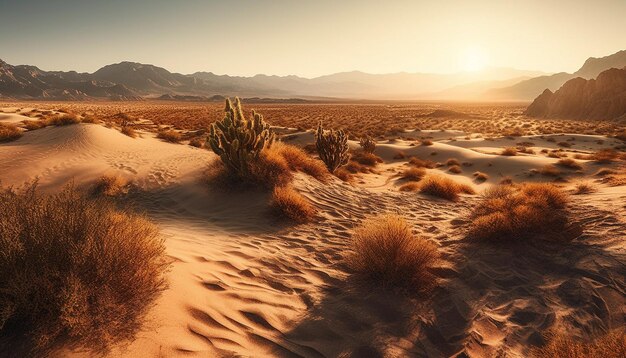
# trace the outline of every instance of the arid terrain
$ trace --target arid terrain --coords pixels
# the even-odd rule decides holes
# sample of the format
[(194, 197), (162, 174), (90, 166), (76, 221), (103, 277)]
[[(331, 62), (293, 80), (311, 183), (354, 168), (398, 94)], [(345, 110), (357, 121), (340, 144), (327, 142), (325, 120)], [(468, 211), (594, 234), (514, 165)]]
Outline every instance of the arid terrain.
[[(563, 336), (566, 342), (599, 339), (612, 334), (618, 337), (602, 349), (624, 349), (626, 294), (626, 126), (623, 120), (578, 120), (531, 118), (523, 114), (529, 103), (403, 103), (399, 102), (282, 104), (243, 103), (246, 118), (252, 110), (261, 113), (280, 143), (266, 150), (288, 169), (268, 169), (257, 175), (264, 185), (232, 187), (215, 171), (220, 159), (207, 143), (212, 123), (224, 118), (224, 104), (158, 101), (94, 102), (0, 102), (0, 120), (5, 140), (0, 142), (0, 184), (20, 190), (36, 180), (40, 193), (56, 193), (70, 183), (77, 189), (142, 215), (160, 230), (168, 265), (160, 292), (137, 318), (137, 326), (94, 351), (78, 338), (65, 345), (66, 332), (46, 352), (53, 356), (167, 357), (172, 356), (218, 357), (448, 357), (504, 357), (551, 356), (538, 350)], [(432, 254), (420, 272), (399, 270), (374, 272), (378, 257), (387, 258), (383, 247), (372, 256), (361, 256), (377, 223), (384, 235), (406, 225), (407, 235), (415, 235)], [(326, 129), (344, 129), (351, 158), (330, 174), (319, 158), (315, 129), (321, 121)], [(359, 143), (367, 135), (374, 144)], [(302, 195), (296, 205), (290, 195)]]

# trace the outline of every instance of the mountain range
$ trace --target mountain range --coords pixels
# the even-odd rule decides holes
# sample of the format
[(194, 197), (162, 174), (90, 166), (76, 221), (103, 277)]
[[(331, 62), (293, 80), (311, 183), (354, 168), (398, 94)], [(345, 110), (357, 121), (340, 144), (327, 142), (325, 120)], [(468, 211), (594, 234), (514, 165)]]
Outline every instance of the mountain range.
[(409, 73), (371, 74), (357, 71), (339, 73), (309, 79), (296, 76), (278, 76), (258, 75), (250, 77), (219, 75), (209, 72), (198, 72), (191, 74), (173, 73), (161, 67), (133, 62), (123, 62), (105, 66), (92, 73), (79, 73), (75, 71), (45, 71), (30, 65), (11, 65), (0, 60), (0, 98), (21, 99), (80, 100), (103, 99), (113, 100), (172, 99), (201, 100), (223, 96), (319, 99), (323, 98), (350, 99), (444, 100), (487, 100), (530, 101), (547, 89), (553, 91), (574, 77), (593, 78), (608, 68), (626, 66), (626, 51), (621, 51), (603, 58), (589, 58), (578, 71), (572, 74), (566, 73), (548, 74), (540, 72), (503, 68), (487, 68), (481, 71), (452, 74)]

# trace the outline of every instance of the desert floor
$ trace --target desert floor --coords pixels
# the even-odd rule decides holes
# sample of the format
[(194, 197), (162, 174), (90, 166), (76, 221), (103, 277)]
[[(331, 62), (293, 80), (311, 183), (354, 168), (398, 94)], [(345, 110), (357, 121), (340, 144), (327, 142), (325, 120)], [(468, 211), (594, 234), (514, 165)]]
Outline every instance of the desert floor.
[[(526, 357), (531, 346), (542, 343), (542, 333), (554, 328), (582, 337), (626, 326), (626, 186), (610, 183), (595, 174), (601, 167), (624, 171), (625, 161), (601, 164), (581, 158), (582, 170), (561, 169), (557, 184), (573, 194), (577, 183), (592, 183), (596, 192), (571, 196), (570, 209), (585, 231), (569, 243), (530, 242), (496, 245), (469, 241), (464, 236), (470, 210), (480, 199), (480, 195), (464, 195), (457, 203), (397, 189), (402, 183), (399, 176), (411, 156), (443, 163), (430, 171), (473, 186), (478, 193), (509, 176), (514, 182), (556, 180), (536, 172), (559, 161), (540, 150), (558, 150), (560, 155), (590, 154), (600, 149), (623, 146), (625, 142), (600, 134), (539, 134), (504, 136), (452, 129), (414, 130), (411, 126), (379, 142), (375, 153), (385, 161), (371, 173), (356, 174), (350, 184), (335, 178), (325, 184), (299, 173), (293, 185), (319, 209), (320, 217), (312, 223), (296, 225), (277, 221), (268, 212), (268, 195), (262, 192), (228, 192), (212, 189), (203, 179), (207, 165), (218, 157), (209, 150), (165, 142), (147, 130), (140, 129), (138, 139), (125, 136), (113, 126), (85, 123), (26, 131), (19, 140), (0, 144), (0, 180), (2, 184), (19, 186), (38, 178), (41, 190), (56, 191), (69, 182), (87, 187), (103, 175), (120, 175), (131, 181), (135, 188), (123, 199), (148, 215), (161, 228), (172, 264), (167, 276), (169, 286), (151, 310), (135, 340), (112, 348), (108, 357), (198, 356), (363, 357), (388, 356), (449, 356), (461, 352), (473, 357), (498, 355)], [(410, 297), (354, 284), (342, 259), (350, 249), (350, 231), (366, 217), (388, 212), (402, 214), (418, 231), (438, 245), (445, 261), (435, 270), (439, 285), (429, 297)], [(0, 112), (0, 122), (18, 124), (32, 118), (33, 108), (5, 106)], [(311, 130), (281, 127), (283, 140), (301, 147), (314, 142)], [(521, 143), (535, 153), (503, 157), (501, 150)], [(452, 174), (444, 163), (453, 157), (461, 163), (462, 173)], [(415, 145), (413, 138), (431, 138), (433, 145)], [(472, 174), (479, 170), (490, 178), (479, 184)], [(86, 352), (64, 351), (61, 356), (89, 356)]]

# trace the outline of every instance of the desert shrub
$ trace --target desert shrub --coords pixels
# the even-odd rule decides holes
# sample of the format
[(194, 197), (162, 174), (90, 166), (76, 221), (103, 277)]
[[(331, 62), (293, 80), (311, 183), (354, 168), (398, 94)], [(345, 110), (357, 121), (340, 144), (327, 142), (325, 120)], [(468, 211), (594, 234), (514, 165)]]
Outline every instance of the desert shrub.
[(426, 139), (423, 140), (422, 139), (420, 144), (423, 146), (429, 146), (433, 145), (433, 144), (432, 140)]
[(420, 184), (420, 192), (425, 194), (430, 195), (452, 201), (459, 200), (459, 193), (476, 194), (472, 187), (465, 184), (458, 183), (453, 180), (441, 175), (430, 175), (424, 178)]
[(46, 127), (47, 124), (46, 121), (40, 120), (24, 120), (23, 122), (26, 129), (30, 131), (32, 130), (36, 130), (41, 128)]
[(126, 179), (119, 175), (105, 175), (98, 179), (91, 189), (91, 194), (95, 196), (104, 196), (113, 197), (123, 195), (128, 193), (129, 187), (129, 183)]
[(333, 173), (336, 177), (345, 182), (351, 182), (353, 179), (353, 177), (351, 173), (344, 167), (340, 168), (339, 168)]
[(568, 142), (565, 142), (561, 141), (563, 142), (558, 142), (557, 145), (559, 146), (568, 148), (572, 146), (572, 144)]
[(399, 187), (399, 191), (408, 192), (415, 192), (419, 190), (420, 188), (420, 184), (417, 182), (416, 182), (412, 181), (414, 182), (409, 182), (404, 184)]
[(0, 143), (5, 142), (16, 140), (22, 137), (22, 132), (14, 125), (8, 124), (4, 124), (0, 123)]
[(457, 174), (462, 173), (462, 170), (460, 166), (458, 165), (453, 165), (448, 168), (448, 170), (450, 173)]
[(562, 174), (560, 170), (553, 165), (546, 165), (538, 170), (539, 173), (544, 176), (556, 177)]
[(569, 158), (561, 158), (557, 163), (557, 165), (570, 169), (575, 170), (579, 170), (583, 169), (582, 165), (581, 165), (573, 159)]
[(593, 175), (602, 177), (604, 176), (616, 174), (618, 173), (616, 170), (608, 168), (602, 168), (600, 169)]
[(157, 228), (142, 216), (125, 209), (117, 209), (108, 201), (87, 199), (70, 186), (55, 195), (40, 195), (34, 183), (24, 190), (0, 189), (0, 332), (2, 345), (0, 351), (14, 352), (17, 346), (30, 348), (33, 355), (42, 356), (60, 344), (94, 350), (103, 350), (111, 343), (132, 337), (148, 307), (164, 287), (163, 273), (168, 265), (164, 253), (164, 247)]
[(473, 173), (473, 175), (476, 181), (481, 182), (483, 182), (489, 179), (489, 178), (488, 174), (478, 171), (477, 171)]
[(63, 126), (68, 125), (77, 124), (81, 122), (81, 120), (79, 116), (74, 114), (64, 114), (56, 116), (55, 116), (49, 119), (49, 124), (57, 126)]
[(198, 148), (203, 148), (205, 144), (206, 140), (205, 138), (201, 137), (195, 137), (190, 140), (189, 145)]
[(135, 138), (137, 137), (137, 133), (132, 126), (128, 125), (124, 126), (122, 126), (120, 131), (125, 135), (131, 137), (131, 138)]
[(313, 205), (301, 194), (287, 185), (286, 187), (278, 187), (274, 189), (271, 200), (270, 207), (273, 213), (278, 217), (300, 223), (305, 223), (310, 221), (315, 218), (317, 211)]
[(485, 190), (482, 200), (474, 209), (471, 215), (472, 224), (469, 229), (468, 238), (497, 241), (526, 239), (538, 234), (545, 235), (552, 239), (561, 238), (566, 231), (568, 220), (566, 209), (567, 196), (562, 190), (552, 184), (538, 183), (529, 183), (519, 186), (508, 185), (495, 187)]
[(338, 168), (348, 163), (349, 157), (348, 148), (349, 150), (348, 141), (347, 143), (348, 137), (343, 130), (324, 130), (320, 121), (315, 134), (316, 138), (316, 147), (321, 160), (325, 163), (329, 171), (332, 173)]
[(157, 138), (158, 138), (171, 143), (178, 143), (181, 141), (182, 137), (180, 133), (174, 130), (168, 129), (161, 129), (163, 130), (159, 130), (157, 134)]
[(263, 187), (271, 189), (277, 186), (285, 186), (293, 180), (293, 175), (289, 163), (281, 153), (277, 151), (263, 150), (257, 158), (248, 164), (248, 173), (246, 177), (239, 177), (239, 179), (245, 183)]
[(595, 187), (590, 183), (584, 182), (583, 183), (579, 183), (575, 185), (574, 193), (579, 195), (584, 194), (588, 194), (596, 191)]
[(600, 163), (609, 163), (614, 161), (619, 157), (619, 153), (616, 150), (608, 148), (607, 149), (603, 149), (596, 152), (596, 153), (592, 154), (592, 158), (596, 161)]
[(429, 168), (431, 169), (435, 167), (435, 163), (433, 161), (427, 160), (423, 160), (419, 158), (415, 157), (411, 157), (409, 161), (408, 162), (409, 164), (416, 167)]
[(502, 150), (501, 155), (506, 156), (516, 156), (518, 151), (517, 148), (513, 147), (507, 147)]
[(401, 174), (400, 178), (409, 181), (420, 181), (426, 174), (426, 170), (422, 168), (408, 168)]
[(626, 357), (626, 335), (624, 331), (618, 329), (591, 340), (585, 341), (561, 334), (548, 336), (548, 342), (545, 346), (532, 349), (530, 356), (534, 358), (619, 358)]
[(280, 141), (276, 141), (267, 151), (272, 155), (282, 156), (286, 161), (290, 169), (294, 171), (299, 171), (309, 175), (321, 181), (325, 181), (327, 178), (329, 173), (325, 165), (321, 161), (311, 157), (301, 149), (292, 145), (286, 144)]
[[(208, 138), (208, 142), (211, 148), (220, 158), (225, 165), (227, 169), (240, 178), (245, 178), (250, 175), (250, 170), (254, 162), (260, 158), (262, 152), (271, 146), (275, 140), (275, 134), (270, 131), (270, 125), (264, 121), (263, 116), (253, 111), (251, 116), (248, 120), (244, 115), (239, 98), (236, 98), (234, 107), (228, 98), (226, 102), (224, 119), (214, 122), (210, 127)], [(254, 164), (258, 168), (259, 162)]]
[(396, 160), (400, 159), (404, 159), (406, 156), (404, 152), (400, 151), (399, 151), (391, 158)]
[(367, 219), (358, 227), (354, 229), (352, 236), (353, 251), (346, 257), (347, 264), (358, 276), (386, 288), (395, 288), (409, 291), (426, 292), (435, 287), (436, 279), (428, 270), (438, 264), (439, 256), (436, 245), (422, 237), (414, 235), (410, 225), (399, 215), (384, 215)]
[(360, 137), (359, 143), (364, 153), (373, 153), (376, 147), (376, 141), (372, 138), (369, 136), (365, 136), (361, 138)]
[(460, 161), (454, 158), (451, 158), (447, 160), (446, 163), (447, 166), (459, 166), (461, 165)]
[(363, 151), (358, 151), (354, 153), (353, 153), (350, 159), (362, 165), (373, 167), (377, 166), (378, 164), (383, 162), (382, 158), (372, 153), (367, 152)]

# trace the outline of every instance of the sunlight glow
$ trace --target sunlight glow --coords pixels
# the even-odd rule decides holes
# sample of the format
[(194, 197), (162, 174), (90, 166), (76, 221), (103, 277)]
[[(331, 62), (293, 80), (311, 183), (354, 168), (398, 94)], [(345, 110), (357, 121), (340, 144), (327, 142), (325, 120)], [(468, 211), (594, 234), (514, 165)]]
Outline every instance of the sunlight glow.
[(485, 52), (481, 48), (475, 47), (470, 47), (464, 50), (461, 54), (459, 60), (459, 66), (463, 71), (470, 72), (475, 72), (483, 70), (488, 64), (488, 58)]

